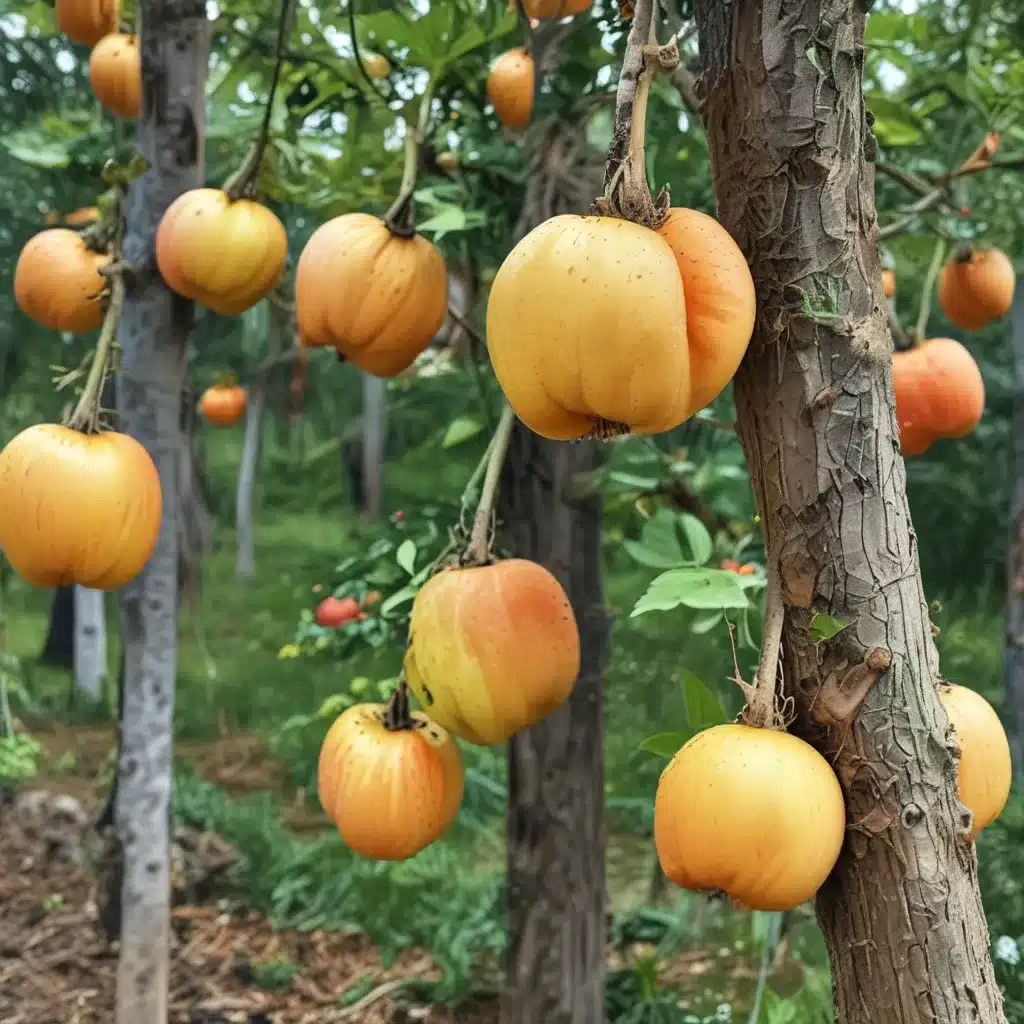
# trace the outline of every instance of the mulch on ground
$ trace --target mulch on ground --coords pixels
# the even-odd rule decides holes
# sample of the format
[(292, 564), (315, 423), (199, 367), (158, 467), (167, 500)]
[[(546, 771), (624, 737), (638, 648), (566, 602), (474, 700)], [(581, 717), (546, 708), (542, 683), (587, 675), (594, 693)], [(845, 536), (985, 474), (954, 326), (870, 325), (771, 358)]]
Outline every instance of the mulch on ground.
[[(216, 904), (175, 906), (171, 913), (170, 1024), (332, 1024), (348, 1021), (371, 1024), (491, 1024), (498, 1019), (494, 1005), (456, 1010), (414, 1005), (401, 992), (406, 979), (434, 980), (440, 975), (428, 955), (417, 950), (405, 951), (390, 968), (384, 969), (378, 952), (365, 936), (344, 933), (275, 931), (263, 915), (253, 910), (226, 910)], [(108, 942), (99, 923), (94, 873), (85, 864), (81, 835), (89, 829), (78, 805), (64, 803), (64, 809), (38, 806), (29, 814), (11, 804), (0, 808), (0, 1020), (5, 1024), (110, 1024), (113, 1020), (118, 947)], [(344, 1006), (345, 993), (359, 1001)]]

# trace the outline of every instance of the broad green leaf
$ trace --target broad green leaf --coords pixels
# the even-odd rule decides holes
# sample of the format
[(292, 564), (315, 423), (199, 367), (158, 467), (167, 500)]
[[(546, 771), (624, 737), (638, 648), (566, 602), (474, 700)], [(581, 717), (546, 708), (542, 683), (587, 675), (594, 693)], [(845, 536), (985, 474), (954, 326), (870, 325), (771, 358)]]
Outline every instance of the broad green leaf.
[(697, 565), (705, 565), (713, 553), (713, 540), (708, 530), (698, 518), (690, 513), (680, 512), (677, 516), (677, 521), (685, 537), (692, 556), (693, 563)]
[(658, 486), (659, 480), (654, 477), (645, 477), (614, 470), (609, 470), (606, 476), (607, 481), (617, 485), (616, 490), (629, 493), (654, 491)]
[(681, 605), (698, 610), (715, 610), (742, 609), (748, 607), (748, 600), (736, 574), (722, 570), (692, 567), (669, 570), (662, 574), (651, 583), (647, 591), (637, 602), (631, 614), (632, 618), (653, 611), (664, 611), (671, 610)]
[(465, 211), (459, 207), (451, 206), (445, 206), (439, 213), (425, 221), (417, 224), (417, 231), (434, 233), (438, 235), (465, 230), (468, 223)]
[(722, 724), (727, 721), (726, 715), (718, 698), (700, 678), (685, 668), (682, 672), (682, 686), (689, 728), (696, 732), (715, 725)]
[(418, 587), (410, 585), (391, 595), (380, 604), (380, 616), (385, 617), (396, 608), (413, 600), (418, 592)]
[(447, 429), (441, 445), (445, 450), (456, 446), (477, 435), (483, 428), (483, 424), (472, 417), (462, 416), (454, 420)]
[(843, 622), (825, 613), (818, 612), (813, 616), (810, 625), (812, 642), (816, 644), (833, 637), (853, 623)]
[(623, 542), (623, 547), (632, 558), (641, 564), (652, 568), (665, 569), (684, 566), (690, 563), (685, 556), (680, 545), (675, 526), (675, 515), (671, 509), (659, 508), (652, 519), (646, 521), (643, 525), (639, 542), (627, 540)]
[(708, 633), (724, 619), (723, 612), (717, 611), (712, 613), (698, 617), (691, 625), (691, 632), (700, 635)]
[(29, 166), (47, 169), (57, 169), (69, 167), (71, 160), (70, 153), (59, 143), (38, 138), (12, 138), (3, 142), (4, 147), (12, 157)]
[(399, 566), (411, 576), (415, 573), (416, 545), (412, 539), (406, 539), (399, 547), (396, 553), (396, 560)]
[(639, 745), (639, 749), (666, 758), (672, 758), (694, 735), (693, 731), (666, 732), (655, 734), (644, 739)]

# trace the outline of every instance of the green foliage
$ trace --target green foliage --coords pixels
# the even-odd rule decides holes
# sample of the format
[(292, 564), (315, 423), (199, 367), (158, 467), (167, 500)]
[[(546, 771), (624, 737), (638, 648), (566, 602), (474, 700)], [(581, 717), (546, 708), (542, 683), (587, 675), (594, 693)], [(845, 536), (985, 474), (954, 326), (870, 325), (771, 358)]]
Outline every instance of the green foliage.
[(297, 971), (296, 965), (284, 958), (275, 958), (265, 962), (251, 966), (254, 981), (260, 987), (266, 989), (277, 989), (290, 987)]

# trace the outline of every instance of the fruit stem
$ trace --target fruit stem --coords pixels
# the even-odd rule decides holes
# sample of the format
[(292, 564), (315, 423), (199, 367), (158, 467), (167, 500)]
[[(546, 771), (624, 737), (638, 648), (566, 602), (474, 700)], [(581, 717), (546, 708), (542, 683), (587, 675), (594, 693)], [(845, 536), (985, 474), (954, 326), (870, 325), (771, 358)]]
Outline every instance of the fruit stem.
[(384, 725), (390, 731), (400, 731), (412, 729), (414, 724), (411, 714), (409, 701), (408, 686), (403, 676), (393, 691), (385, 710)]
[(383, 103), (387, 104), (387, 99), (380, 90), (376, 82), (369, 73), (364, 64), (359, 48), (357, 37), (355, 0), (349, 0), (347, 11), (351, 41), (356, 62), (362, 76), (369, 86), (371, 90)]
[(489, 541), (491, 518), (501, 472), (508, 450), (516, 417), (510, 405), (506, 403), (503, 410), (491, 444), (481, 493), (468, 543), (462, 560), (463, 564), (487, 564), (491, 558)]
[(115, 262), (104, 268), (110, 279), (110, 298), (86, 382), (75, 408), (67, 422), (67, 426), (88, 433), (98, 433), (101, 410), (100, 405), (102, 390), (110, 362), (118, 324), (124, 305), (126, 290), (121, 270)]
[(403, 171), (398, 196), (384, 217), (384, 222), (392, 233), (400, 237), (411, 238), (415, 233), (415, 226), (412, 200), (418, 175), (421, 147), (425, 136), (432, 103), (434, 87), (433, 79), (429, 78), (424, 89), (415, 125), (410, 117), (406, 116), (406, 131), (404, 143), (404, 156)]
[(670, 197), (664, 188), (655, 199), (651, 194), (646, 175), (645, 154), (646, 114), (651, 81), (656, 70), (672, 70), (679, 62), (678, 48), (674, 38), (665, 47), (658, 47), (656, 39), (655, 0), (636, 0), (617, 90), (613, 135), (605, 171), (605, 192), (593, 206), (598, 213), (627, 219), (653, 229), (659, 226), (667, 214)]
[(748, 699), (742, 715), (744, 723), (754, 726), (766, 728), (784, 728), (777, 702), (777, 686), (781, 641), (785, 618), (785, 610), (778, 573), (777, 559), (770, 557), (766, 559), (767, 582), (765, 592), (765, 613), (760, 655), (753, 685), (743, 685)]
[(944, 261), (947, 247), (944, 239), (940, 236), (936, 241), (931, 262), (928, 268), (922, 289), (917, 319), (913, 339), (913, 345), (919, 345), (924, 339), (930, 315), (933, 295), (938, 277)]
[(281, 0), (276, 46), (275, 59), (268, 98), (257, 138), (242, 164), (234, 174), (224, 183), (223, 190), (232, 202), (244, 197), (252, 197), (255, 193), (255, 188), (269, 139), (270, 125), (276, 93), (284, 60), (285, 46), (291, 18), (291, 0)]

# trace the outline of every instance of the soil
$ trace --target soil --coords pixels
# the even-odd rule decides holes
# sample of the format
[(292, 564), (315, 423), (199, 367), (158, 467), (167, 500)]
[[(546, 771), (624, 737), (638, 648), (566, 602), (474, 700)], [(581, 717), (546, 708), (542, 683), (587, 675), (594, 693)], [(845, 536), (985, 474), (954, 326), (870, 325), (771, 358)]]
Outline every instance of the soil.
[[(169, 1024), (329, 1024), (346, 1021), (375, 1024), (493, 1024), (498, 1018), (495, 1004), (457, 1010), (417, 1005), (402, 993), (408, 980), (435, 980), (440, 974), (424, 952), (407, 950), (386, 970), (376, 949), (364, 936), (343, 933), (275, 931), (263, 914), (249, 910), (225, 911), (215, 904), (174, 906), (172, 913)], [(107, 941), (98, 920), (95, 879), (71, 833), (81, 830), (81, 822), (57, 821), (48, 811), (44, 827), (10, 803), (0, 810), (0, 1020), (7, 1024), (109, 1024), (113, 1021), (118, 946)]]

